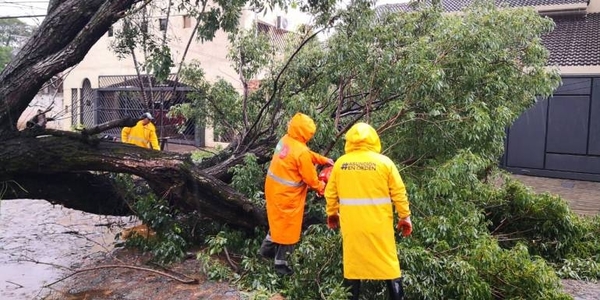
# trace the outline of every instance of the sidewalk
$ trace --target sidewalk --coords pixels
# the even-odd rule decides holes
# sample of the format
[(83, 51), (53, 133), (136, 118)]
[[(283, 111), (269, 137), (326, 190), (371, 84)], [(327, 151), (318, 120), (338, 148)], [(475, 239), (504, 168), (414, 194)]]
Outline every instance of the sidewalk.
[(164, 151), (174, 152), (183, 153), (189, 153), (195, 150), (199, 150), (201, 149), (193, 145), (188, 145), (172, 143), (169, 143), (165, 145)]
[(548, 192), (548, 193), (561, 196), (564, 200), (568, 202), (573, 211), (578, 214), (591, 216), (600, 213), (600, 182), (579, 181), (575, 180), (549, 178), (528, 176), (524, 175), (514, 175), (513, 173), (512, 177), (520, 181), (531, 188), (538, 193)]

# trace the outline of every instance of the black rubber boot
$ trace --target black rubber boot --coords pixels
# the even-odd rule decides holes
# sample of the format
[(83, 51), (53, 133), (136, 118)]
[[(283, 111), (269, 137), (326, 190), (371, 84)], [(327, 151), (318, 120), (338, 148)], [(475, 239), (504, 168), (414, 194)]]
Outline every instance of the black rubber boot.
[(346, 286), (350, 287), (351, 296), (348, 298), (351, 300), (358, 300), (359, 298), (361, 281), (360, 280), (356, 280), (344, 279), (345, 283)]
[(404, 299), (404, 294), (402, 282), (402, 278), (396, 278), (398, 279), (388, 280), (386, 281), (388, 286), (389, 295), (389, 299), (392, 300), (400, 300)]
[(259, 250), (259, 255), (267, 259), (272, 259), (275, 257), (277, 250), (278, 246), (277, 244), (272, 242), (270, 236), (270, 234), (267, 234), (267, 235), (263, 241)]
[(286, 265), (275, 265), (274, 268), (277, 273), (281, 276), (284, 276), (291, 275), (294, 273), (293, 269)]

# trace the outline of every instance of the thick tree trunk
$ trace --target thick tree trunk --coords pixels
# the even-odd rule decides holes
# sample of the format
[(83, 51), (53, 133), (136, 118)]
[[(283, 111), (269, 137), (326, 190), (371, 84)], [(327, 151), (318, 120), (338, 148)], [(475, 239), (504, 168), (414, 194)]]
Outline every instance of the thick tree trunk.
[[(195, 166), (188, 155), (160, 152), (122, 143), (84, 138), (84, 136), (66, 132), (63, 136), (38, 134), (32, 137), (29, 131), (18, 136), (3, 141), (3, 146), (0, 150), (0, 180), (4, 181), (15, 180), (26, 175), (36, 179), (51, 178), (59, 175), (69, 177), (65, 173), (96, 171), (102, 172), (125, 173), (136, 175), (145, 179), (157, 195), (165, 197), (171, 205), (182, 211), (195, 212), (203, 216), (238, 227), (250, 229), (267, 224), (264, 209), (256, 207), (247, 199), (222, 181), (217, 179)], [(101, 203), (86, 203), (90, 199), (84, 199), (85, 194), (65, 193), (65, 197), (75, 197), (71, 198), (54, 199), (55, 203), (72, 203), (68, 206), (84, 208), (88, 211), (92, 211), (101, 204), (107, 205), (111, 202), (115, 209), (108, 209), (117, 211), (125, 205), (124, 200), (112, 199), (108, 201), (95, 197)], [(24, 193), (14, 193), (13, 197), (26, 198), (33, 198)], [(53, 183), (51, 181), (39, 181), (40, 186)], [(65, 182), (64, 187), (72, 185)], [(33, 184), (29, 180), (26, 184)], [(78, 201), (83, 203), (72, 204)], [(57, 134), (63, 132), (51, 132)]]
[(18, 118), (45, 82), (60, 72), (82, 60), (89, 50), (100, 38), (114, 22), (121, 18), (126, 10), (139, 0), (121, 0), (117, 1), (103, 0), (67, 0), (59, 2), (54, 2), (43, 22), (13, 60), (7, 65), (0, 75), (0, 137), (6, 135), (15, 130)]
[(5, 189), (4, 199), (42, 199), (54, 204), (58, 204), (68, 208), (101, 215), (114, 215), (125, 216), (134, 214), (129, 205), (130, 199), (126, 199), (122, 192), (115, 186), (113, 181), (108, 173), (96, 174), (88, 172), (75, 172), (73, 173), (31, 174), (15, 174), (10, 180), (4, 181), (2, 185)]
[(114, 22), (124, 16), (125, 11), (141, 0), (66, 0), (50, 2), (45, 20), (17, 55), (0, 74), (0, 175), (0, 186), (9, 188), (0, 196), (6, 199), (17, 198), (40, 198), (69, 207), (95, 213), (110, 214), (129, 214), (128, 202), (104, 172), (133, 174), (145, 179), (156, 194), (166, 198), (173, 207), (185, 212), (196, 212), (202, 216), (235, 226), (250, 229), (267, 224), (264, 209), (252, 205), (250, 201), (223, 182), (231, 178), (230, 167), (239, 164), (248, 153), (255, 153), (261, 162), (266, 161), (272, 147), (271, 140), (266, 140), (263, 144), (217, 157), (201, 168), (194, 165), (188, 156), (149, 150), (134, 146), (97, 139), (94, 135), (110, 127), (132, 126), (131, 120), (121, 120), (79, 133), (35, 129), (22, 132), (16, 130), (17, 119), (29, 104), (43, 84), (55, 75), (79, 62)]

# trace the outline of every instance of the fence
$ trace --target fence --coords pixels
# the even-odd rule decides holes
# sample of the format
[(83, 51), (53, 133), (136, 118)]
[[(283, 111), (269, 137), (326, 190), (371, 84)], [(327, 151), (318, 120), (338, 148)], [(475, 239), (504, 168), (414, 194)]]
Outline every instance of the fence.
[[(119, 119), (129, 116), (136, 119), (145, 112), (150, 112), (154, 118), (153, 122), (156, 127), (159, 138), (166, 139), (170, 142), (200, 146), (204, 146), (204, 128), (196, 126), (193, 120), (186, 120), (181, 116), (168, 116), (169, 109), (176, 104), (191, 102), (188, 96), (192, 89), (174, 80), (176, 76), (172, 75), (164, 82), (157, 82), (155, 78), (151, 76), (119, 75), (121, 76), (98, 76), (98, 89), (92, 89), (90, 84), (85, 82), (79, 92), (79, 100), (73, 102), (72, 125), (92, 126), (113, 120)], [(114, 128), (105, 133), (119, 138), (121, 128)], [(74, 100), (76, 96), (72, 96)]]

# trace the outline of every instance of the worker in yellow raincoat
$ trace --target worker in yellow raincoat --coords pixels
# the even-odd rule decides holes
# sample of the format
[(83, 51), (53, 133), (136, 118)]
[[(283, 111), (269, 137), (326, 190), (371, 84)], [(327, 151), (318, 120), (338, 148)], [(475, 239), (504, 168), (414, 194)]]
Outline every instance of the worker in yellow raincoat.
[(316, 125), (310, 117), (301, 113), (296, 113), (289, 122), (287, 132), (279, 141), (272, 157), (265, 181), (265, 194), (269, 231), (260, 248), (260, 255), (269, 258), (274, 258), (275, 270), (282, 275), (288, 275), (294, 273), (288, 264), (288, 258), (294, 249), (295, 244), (299, 242), (300, 238), (306, 196), (309, 187), (322, 194), (326, 184), (318, 179), (315, 164), (333, 164), (333, 160), (311, 151), (306, 144), (312, 138), (316, 131)]
[(394, 219), (393, 206), (399, 217), (398, 229), (406, 237), (412, 232), (411, 214), (404, 184), (394, 163), (386, 156), (380, 154), (381, 148), (379, 137), (374, 128), (365, 123), (357, 123), (351, 127), (345, 136), (345, 154), (336, 161), (328, 181), (325, 191), (327, 222), (330, 229), (340, 227), (343, 250), (343, 271), (346, 284), (350, 286), (351, 299), (359, 299), (360, 280), (386, 280), (390, 296), (392, 300), (403, 299), (404, 294), (393, 226)]
[(153, 118), (149, 112), (145, 112), (140, 118), (140, 119), (134, 127), (123, 127), (121, 134), (121, 141), (125, 143), (130, 143), (142, 147), (156, 150), (160, 150), (158, 139), (156, 133), (156, 129), (154, 125), (151, 121)]

